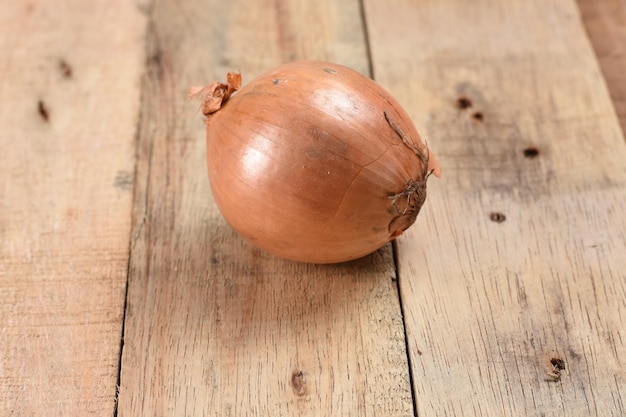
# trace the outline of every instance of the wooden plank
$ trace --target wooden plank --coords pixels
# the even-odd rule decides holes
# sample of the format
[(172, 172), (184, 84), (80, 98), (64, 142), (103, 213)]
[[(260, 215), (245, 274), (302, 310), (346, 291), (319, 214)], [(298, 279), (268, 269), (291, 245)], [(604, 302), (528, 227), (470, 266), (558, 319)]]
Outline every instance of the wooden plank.
[(241, 69), (245, 82), (288, 59), (332, 59), (366, 73), (368, 62), (358, 2), (222, 1), (155, 2), (150, 19), (148, 63), (139, 141), (134, 235), (132, 246), (118, 415), (129, 416), (287, 416), (375, 415), (410, 416), (413, 412), (403, 329), (391, 250), (389, 246), (361, 260), (341, 265), (315, 266), (279, 260), (247, 245), (227, 225), (213, 204), (207, 178), (204, 126), (196, 105), (185, 98), (189, 86), (224, 79), (226, 71)]
[(69, 1), (62, 3), (38, 0), (27, 2), (1, 2), (0, 7), (0, 146), (2, 150), (0, 180), (0, 416), (74, 416), (111, 415), (114, 411), (131, 222), (134, 139), (139, 107), (139, 84), (144, 52), (142, 37), (146, 20), (131, 1)]
[(626, 133), (626, 0), (577, 0), (581, 15), (591, 42), (594, 48), (601, 69), (609, 89), (613, 103), (620, 121), (622, 131)]
[(419, 416), (626, 416), (626, 220), (626, 148), (602, 77), (573, 0), (513, 0), (505, 2), (447, 0), (397, 1), (366, 0), (366, 13), (376, 78), (404, 104), (442, 163), (443, 179), (431, 181), (424, 212), (412, 229), (397, 241), (399, 277)]

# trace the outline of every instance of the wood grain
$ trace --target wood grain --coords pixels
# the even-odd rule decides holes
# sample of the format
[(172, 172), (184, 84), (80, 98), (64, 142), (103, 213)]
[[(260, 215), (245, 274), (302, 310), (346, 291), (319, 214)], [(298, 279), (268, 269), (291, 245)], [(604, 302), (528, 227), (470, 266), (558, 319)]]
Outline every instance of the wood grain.
[(133, 146), (138, 113), (145, 19), (131, 1), (69, 1), (61, 2), (32, 1), (28, 2), (1, 2), (0, 7), (0, 144), (2, 159), (0, 170), (0, 416), (77, 416), (112, 415), (114, 410), (129, 246), (134, 163)]
[(411, 416), (413, 412), (403, 328), (390, 246), (358, 261), (336, 266), (314, 266), (281, 261), (247, 245), (227, 225), (215, 207), (208, 184), (204, 127), (195, 104), (185, 99), (188, 86), (223, 80), (227, 71), (241, 69), (245, 81), (290, 59), (326, 59), (348, 65), (364, 73), (369, 69), (358, 2), (317, 1), (204, 2), (188, 0), (175, 3), (156, 1), (150, 12), (147, 72), (143, 85), (143, 102), (138, 149), (137, 186), (135, 196), (134, 222), (118, 414), (122, 416), (311, 416), (356, 415)]
[(397, 242), (401, 298), (404, 306), (418, 416), (626, 416), (626, 256), (626, 221), (626, 148), (601, 72), (585, 33), (578, 9), (572, 0), (550, 2), (521, 0), (497, 4), (487, 1), (365, 1), (375, 77), (404, 104), (438, 156), (443, 168), (443, 179), (430, 181), (428, 200), (415, 226)]
[(626, 133), (626, 0), (577, 0), (586, 30), (591, 41), (601, 69), (610, 92), (611, 98), (621, 124), (622, 131)]

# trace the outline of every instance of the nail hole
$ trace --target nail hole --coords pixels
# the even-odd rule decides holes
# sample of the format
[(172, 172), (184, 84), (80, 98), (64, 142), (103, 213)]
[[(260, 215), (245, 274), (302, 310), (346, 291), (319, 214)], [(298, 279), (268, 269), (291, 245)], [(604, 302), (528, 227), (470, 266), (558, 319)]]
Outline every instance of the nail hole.
[(331, 74), (336, 74), (337, 72), (336, 70), (329, 68), (324, 68), (323, 70), (328, 73)]
[(554, 369), (560, 371), (565, 370), (565, 364), (563, 360), (555, 357), (550, 360), (550, 362)]
[(458, 108), (463, 110), (466, 109), (470, 108), (472, 106), (472, 102), (468, 97), (464, 96), (459, 96), (456, 103)]
[(273, 78), (272, 83), (275, 85), (279, 84), (280, 80), (278, 79), (274, 79)]
[(49, 121), (49, 112), (45, 104), (42, 100), (39, 100), (38, 103), (38, 112), (42, 119), (47, 122)]
[(530, 159), (537, 157), (539, 154), (539, 150), (535, 147), (531, 147), (524, 149), (523, 153), (526, 158), (532, 158)]
[(65, 60), (61, 59), (59, 62), (59, 67), (63, 76), (66, 78), (72, 78), (73, 72), (72, 68)]
[(490, 213), (490, 220), (495, 222), (500, 223), (504, 222), (506, 220), (506, 216), (502, 213), (498, 212), (494, 212)]
[(476, 112), (471, 116), (477, 121), (482, 122), (484, 120), (484, 116), (482, 112)]

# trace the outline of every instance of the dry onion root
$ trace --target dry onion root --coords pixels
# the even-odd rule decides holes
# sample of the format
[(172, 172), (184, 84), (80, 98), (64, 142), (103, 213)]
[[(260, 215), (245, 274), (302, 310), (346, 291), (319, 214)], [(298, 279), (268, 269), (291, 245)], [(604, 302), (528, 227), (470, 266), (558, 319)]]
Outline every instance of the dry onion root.
[(206, 117), (207, 155), (210, 184), (217, 206), (227, 221), (241, 236), (264, 250), (288, 259), (316, 263), (333, 263), (359, 258), (376, 250), (399, 235), (413, 224), (426, 198), (426, 182), (431, 173), (439, 176), (440, 168), (434, 156), (422, 141), (408, 115), (388, 93), (372, 80), (346, 67), (331, 63), (303, 61), (285, 64), (255, 79), (235, 94), (241, 84), (241, 75), (229, 73), (225, 84), (216, 82), (207, 87), (190, 89), (190, 95), (202, 99), (202, 111)]

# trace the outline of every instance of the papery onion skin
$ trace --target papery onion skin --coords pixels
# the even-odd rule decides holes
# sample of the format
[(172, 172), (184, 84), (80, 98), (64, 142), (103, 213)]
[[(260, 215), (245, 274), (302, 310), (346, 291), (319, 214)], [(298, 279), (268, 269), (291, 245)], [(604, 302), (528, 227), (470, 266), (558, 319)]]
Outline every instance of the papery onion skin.
[[(210, 183), (215, 202), (227, 222), (243, 237), (258, 247), (283, 258), (312, 263), (335, 263), (359, 258), (376, 250), (399, 235), (413, 223), (425, 198), (426, 181), (430, 173), (438, 175), (440, 169), (433, 154), (427, 149), (406, 112), (382, 87), (354, 70), (334, 63), (302, 61), (283, 65), (253, 80), (238, 92), (226, 98), (216, 107), (212, 91), (194, 91), (205, 96), (207, 155)], [(220, 84), (222, 92), (233, 89)]]

